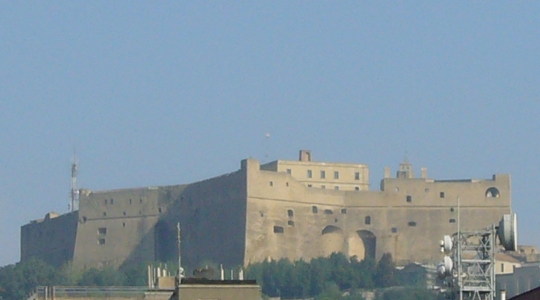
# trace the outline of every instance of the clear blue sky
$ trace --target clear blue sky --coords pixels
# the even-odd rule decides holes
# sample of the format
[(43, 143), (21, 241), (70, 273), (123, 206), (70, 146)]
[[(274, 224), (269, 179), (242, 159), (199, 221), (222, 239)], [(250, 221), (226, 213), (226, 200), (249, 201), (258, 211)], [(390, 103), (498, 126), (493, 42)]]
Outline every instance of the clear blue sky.
[(367, 163), (371, 169), (371, 188), (377, 190), (383, 167), (391, 165), (393, 172), (406, 153), (418, 172), (421, 166), (428, 167), (430, 177), (439, 179), (490, 178), (495, 173), (511, 173), (513, 188), (513, 209), (518, 213), (520, 243), (540, 245), (540, 154), (540, 75), (540, 2), (436, 1), (325, 1), (184, 1), (155, 2), (141, 1), (14, 1), (2, 3), (0, 10), (0, 256), (0, 266), (18, 261), (20, 226), (51, 211), (66, 212), (69, 199), (69, 167), (74, 145), (80, 160), (79, 186), (96, 190), (142, 186), (186, 183), (237, 170), (241, 159), (252, 156), (261, 160), (296, 159), (298, 149), (311, 149), (315, 160)]

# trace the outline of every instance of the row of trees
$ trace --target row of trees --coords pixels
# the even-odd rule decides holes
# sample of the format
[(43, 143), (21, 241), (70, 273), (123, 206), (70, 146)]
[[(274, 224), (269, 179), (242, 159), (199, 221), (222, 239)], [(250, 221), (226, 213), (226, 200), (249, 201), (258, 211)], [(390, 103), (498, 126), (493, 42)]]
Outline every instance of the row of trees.
[[(330, 257), (313, 259), (308, 262), (302, 260), (291, 262), (286, 259), (267, 261), (250, 265), (246, 270), (246, 279), (256, 279), (261, 286), (263, 294), (271, 297), (294, 298), (303, 298), (314, 297), (318, 300), (335, 299), (347, 299), (352, 300), (363, 299), (357, 291), (361, 289), (373, 290), (371, 289), (386, 290), (378, 295), (378, 299), (420, 299), (431, 300), (436, 299), (435, 295), (424, 288), (389, 288), (401, 285), (409, 284), (396, 269), (390, 254), (384, 254), (378, 262), (371, 258), (367, 258), (361, 261), (355, 257), (349, 258), (342, 254), (333, 253)], [(7, 300), (23, 299), (39, 285), (74, 286), (147, 286), (147, 263), (142, 263), (118, 270), (111, 267), (100, 269), (77, 269), (68, 264), (60, 268), (55, 268), (37, 259), (30, 260), (12, 265), (0, 267), (0, 299)], [(173, 262), (170, 269), (176, 269)]]
[(111, 267), (99, 269), (94, 268), (88, 269), (75, 269), (69, 263), (60, 268), (56, 268), (38, 259), (31, 259), (26, 261), (11, 265), (0, 267), (0, 299), (7, 300), (18, 300), (23, 299), (33, 291), (38, 286), (49, 286), (53, 285), (60, 286), (143, 286), (147, 285), (147, 268), (145, 262), (122, 270), (117, 270)]
[(298, 298), (315, 296), (321, 294), (327, 283), (334, 283), (341, 290), (360, 288), (366, 288), (387, 287), (397, 285), (395, 267), (390, 254), (385, 254), (379, 262), (369, 258), (359, 261), (355, 256), (349, 260), (344, 254), (333, 253), (331, 256), (312, 259), (309, 263), (302, 260), (291, 262), (286, 259), (267, 261), (250, 265), (246, 271), (248, 277), (255, 279), (261, 286), (264, 294), (273, 297)]

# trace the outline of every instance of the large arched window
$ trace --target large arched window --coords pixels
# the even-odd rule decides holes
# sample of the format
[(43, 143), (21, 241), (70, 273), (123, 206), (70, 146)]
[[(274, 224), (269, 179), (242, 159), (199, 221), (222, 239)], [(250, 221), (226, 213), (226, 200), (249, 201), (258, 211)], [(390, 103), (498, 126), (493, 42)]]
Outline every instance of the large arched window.
[(498, 189), (494, 187), (491, 187), (487, 189), (485, 195), (486, 198), (498, 198), (500, 197), (500, 193)]

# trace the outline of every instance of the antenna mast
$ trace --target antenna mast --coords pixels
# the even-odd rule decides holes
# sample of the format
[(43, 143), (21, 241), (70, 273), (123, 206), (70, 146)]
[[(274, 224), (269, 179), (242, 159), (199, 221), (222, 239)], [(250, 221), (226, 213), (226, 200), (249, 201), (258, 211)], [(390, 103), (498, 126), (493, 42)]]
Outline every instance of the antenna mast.
[(71, 166), (71, 197), (71, 201), (70, 206), (71, 212), (78, 210), (79, 204), (79, 191), (77, 187), (78, 162), (76, 158), (76, 152), (74, 148), (74, 154)]

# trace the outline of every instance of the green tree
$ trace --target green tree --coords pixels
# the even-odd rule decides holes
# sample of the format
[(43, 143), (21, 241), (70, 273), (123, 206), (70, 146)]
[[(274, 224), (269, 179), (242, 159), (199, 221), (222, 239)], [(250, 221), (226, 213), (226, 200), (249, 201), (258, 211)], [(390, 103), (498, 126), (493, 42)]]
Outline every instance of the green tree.
[(381, 258), (378, 263), (376, 268), (374, 277), (376, 286), (379, 287), (389, 287), (397, 285), (396, 274), (396, 269), (392, 257), (390, 253), (385, 253)]
[(123, 286), (126, 279), (126, 275), (118, 271), (111, 267), (108, 267), (103, 269), (92, 268), (87, 271), (83, 274), (78, 282), (78, 286)]

